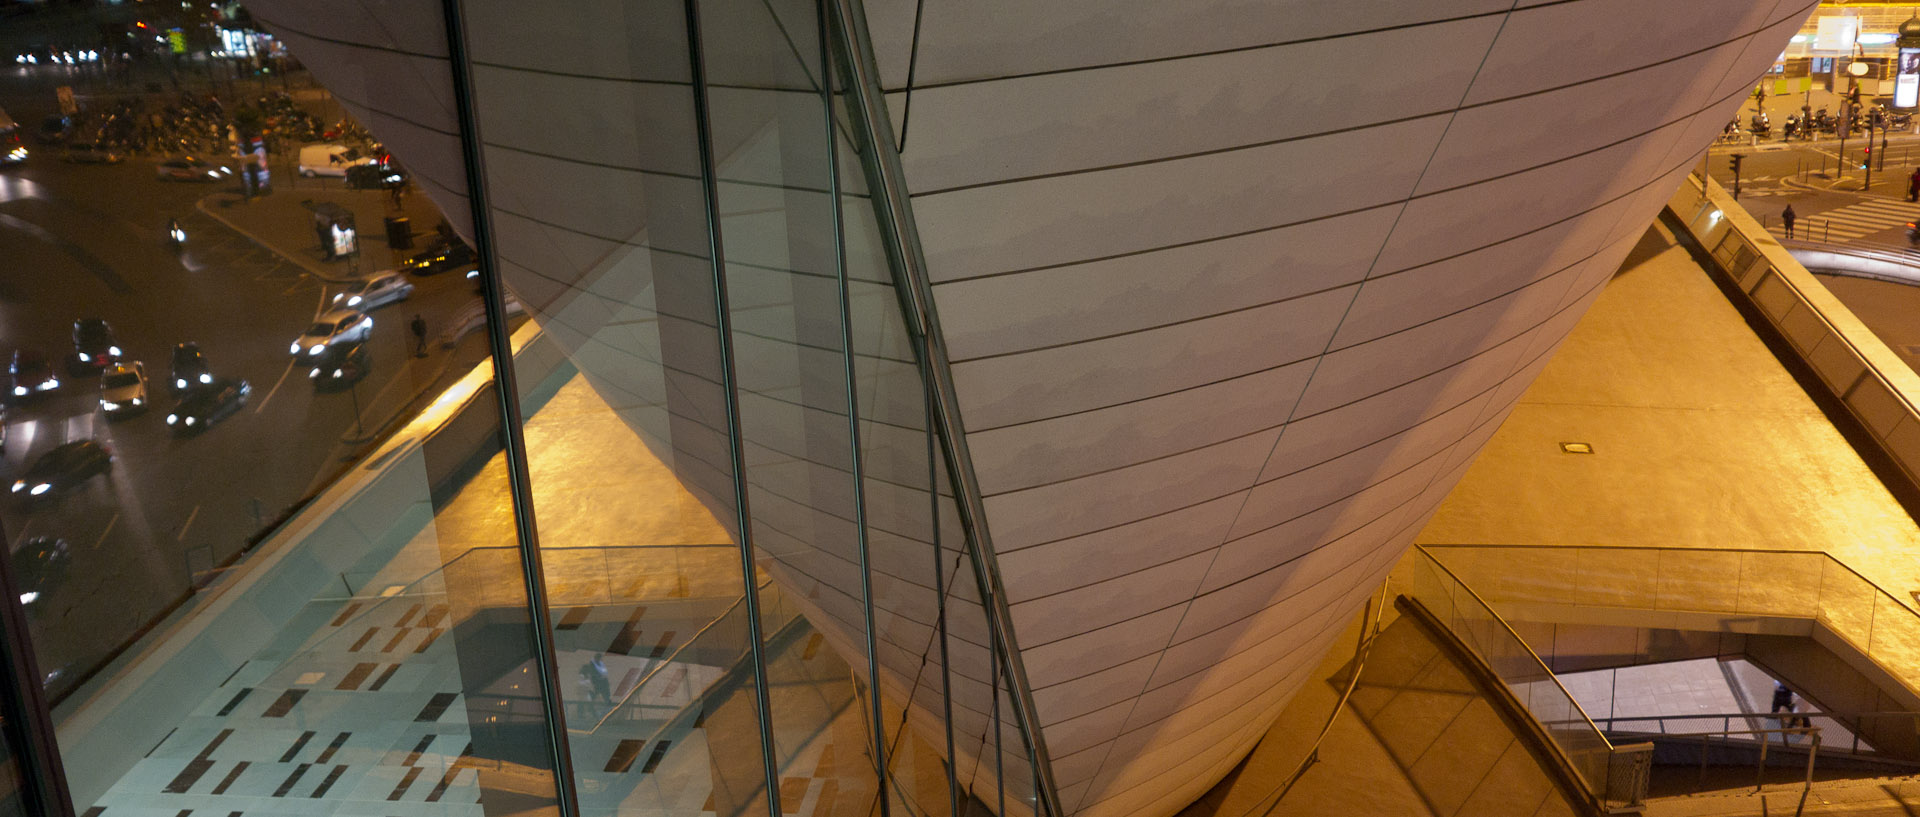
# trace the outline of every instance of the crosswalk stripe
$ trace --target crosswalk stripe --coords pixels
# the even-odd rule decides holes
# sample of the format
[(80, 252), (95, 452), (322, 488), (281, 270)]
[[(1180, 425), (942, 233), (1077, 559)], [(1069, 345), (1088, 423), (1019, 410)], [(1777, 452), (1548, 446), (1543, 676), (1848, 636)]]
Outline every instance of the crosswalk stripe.
[(1817, 219), (1834, 225), (1837, 228), (1850, 228), (1874, 231), (1888, 228), (1895, 225), (1878, 222), (1865, 222), (1843, 219)]
[(1860, 219), (1824, 219), (1824, 217), (1814, 217), (1814, 219), (1807, 219), (1807, 222), (1828, 222), (1828, 224), (1847, 224), (1847, 226), (1863, 226), (1872, 230), (1879, 230), (1888, 222), (1880, 221), (1860, 221)]
[(1904, 202), (1890, 201), (1865, 201), (1854, 203), (1849, 207), (1904, 212), (1912, 212), (1920, 209), (1916, 204)]

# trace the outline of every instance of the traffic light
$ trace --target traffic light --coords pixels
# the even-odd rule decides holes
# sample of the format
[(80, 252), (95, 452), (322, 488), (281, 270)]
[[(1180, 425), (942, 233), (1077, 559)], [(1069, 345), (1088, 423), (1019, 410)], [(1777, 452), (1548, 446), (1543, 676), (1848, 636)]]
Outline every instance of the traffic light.
[(1735, 177), (1738, 177), (1741, 171), (1741, 165), (1744, 158), (1744, 154), (1733, 154), (1729, 156), (1730, 168)]
[(1870, 165), (1872, 160), (1871, 155), (1872, 153), (1871, 136), (1869, 136), (1869, 144), (1863, 149), (1863, 161), (1861, 167), (1865, 168)]

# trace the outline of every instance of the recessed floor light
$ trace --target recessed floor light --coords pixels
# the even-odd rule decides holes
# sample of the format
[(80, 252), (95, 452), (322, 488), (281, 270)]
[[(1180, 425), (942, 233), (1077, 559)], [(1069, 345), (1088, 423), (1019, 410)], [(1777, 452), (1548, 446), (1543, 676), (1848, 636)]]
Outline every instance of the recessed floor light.
[(325, 672), (309, 672), (300, 675), (294, 683), (295, 686), (308, 686), (319, 683), (325, 676)]
[(1580, 442), (1561, 442), (1560, 446), (1564, 453), (1575, 454), (1593, 454), (1594, 450), (1591, 444)]

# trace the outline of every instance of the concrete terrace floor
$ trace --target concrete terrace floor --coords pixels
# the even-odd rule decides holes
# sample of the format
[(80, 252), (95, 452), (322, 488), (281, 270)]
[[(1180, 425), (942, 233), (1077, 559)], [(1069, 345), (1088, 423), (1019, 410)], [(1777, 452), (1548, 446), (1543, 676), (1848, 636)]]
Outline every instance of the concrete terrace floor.
[[(1685, 250), (1657, 224), (1569, 337), (1416, 540), (1421, 543), (1651, 546), (1819, 550), (1833, 555), (1903, 602), (1920, 584), (1920, 528)], [(1594, 454), (1564, 454), (1561, 442), (1588, 442)]]

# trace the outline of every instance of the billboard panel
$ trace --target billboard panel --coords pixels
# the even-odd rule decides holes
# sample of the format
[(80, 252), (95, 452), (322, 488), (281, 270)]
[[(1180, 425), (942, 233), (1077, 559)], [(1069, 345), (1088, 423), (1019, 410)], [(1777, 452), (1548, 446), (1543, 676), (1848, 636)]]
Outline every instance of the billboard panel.
[(1920, 103), (1920, 48), (1903, 47), (1899, 51), (1895, 82), (1893, 106), (1897, 108), (1912, 108)]
[(1813, 47), (1816, 51), (1841, 52), (1850, 52), (1853, 48), (1859, 32), (1859, 18), (1847, 16), (1821, 16), (1818, 21), (1817, 35)]

